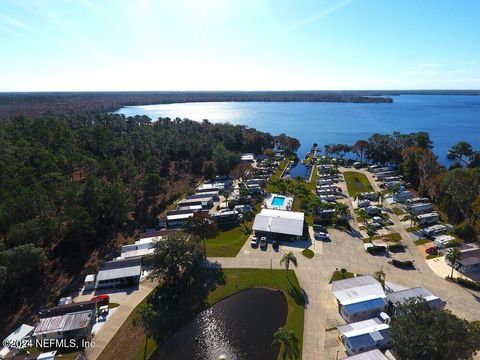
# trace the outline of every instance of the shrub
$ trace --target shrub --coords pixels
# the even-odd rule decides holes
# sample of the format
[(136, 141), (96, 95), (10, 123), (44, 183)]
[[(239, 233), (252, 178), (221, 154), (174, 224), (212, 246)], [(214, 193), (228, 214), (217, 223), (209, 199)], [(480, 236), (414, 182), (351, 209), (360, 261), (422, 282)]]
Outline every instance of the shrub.
[(457, 240), (453, 240), (449, 242), (445, 245), (446, 248), (459, 247), (461, 244), (461, 242)]
[(480, 282), (467, 279), (463, 278), (452, 278), (449, 276), (447, 276), (446, 279), (450, 281), (454, 282), (460, 285), (470, 289), (480, 291)]
[(308, 249), (304, 249), (302, 252), (302, 254), (306, 257), (310, 259), (313, 258), (314, 254), (314, 252), (312, 250)]

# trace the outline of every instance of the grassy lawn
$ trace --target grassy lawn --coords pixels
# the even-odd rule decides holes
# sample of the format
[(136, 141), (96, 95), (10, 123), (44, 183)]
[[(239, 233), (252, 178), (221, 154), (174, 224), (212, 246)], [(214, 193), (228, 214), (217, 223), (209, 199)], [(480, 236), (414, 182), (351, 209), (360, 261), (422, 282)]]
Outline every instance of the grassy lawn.
[(431, 240), (425, 239), (419, 239), (414, 242), (417, 246), (425, 244), (431, 242)]
[(413, 226), (406, 229), (407, 232), (415, 232), (421, 229), (420, 228), (419, 226)]
[[(288, 312), (286, 324), (287, 328), (293, 330), (299, 339), (299, 348), (302, 349), (303, 335), (304, 311), (304, 299), (303, 292), (300, 286), (293, 270), (289, 270), (288, 277), (284, 270), (257, 269), (222, 269), (225, 276), (225, 284), (216, 286), (216, 289), (209, 293), (205, 306), (206, 309), (219, 301), (242, 290), (255, 287), (264, 287), (281, 290), (285, 295), (288, 305)], [(129, 316), (104, 350), (99, 356), (99, 360), (115, 360), (119, 358), (128, 358), (138, 360), (142, 360), (144, 356), (145, 346), (145, 334), (137, 319), (137, 309), (147, 300), (144, 300)], [(147, 343), (147, 360), (152, 355), (157, 346), (155, 340), (149, 339)]]
[(426, 260), (427, 258), (427, 260), (436, 258), (441, 257), (442, 257), (445, 255), (440, 253), (435, 255), (431, 254), (427, 255)]
[(313, 165), (311, 180), (310, 182), (307, 182), (307, 188), (312, 191), (316, 189), (316, 186), (318, 178), (317, 165)]
[(347, 171), (343, 173), (346, 183), (349, 195), (352, 197), (354, 197), (360, 193), (365, 192), (369, 192), (374, 191), (367, 177), (363, 174), (358, 172), (352, 171)]
[[(393, 242), (398, 242), (402, 240), (401, 235), (398, 233), (390, 233), (392, 234), (380, 235), (379, 235), (372, 237), (372, 240), (384, 239), (388, 239), (388, 241)], [(367, 242), (367, 243), (370, 242), (368, 238), (366, 239), (364, 239), (364, 243)]]
[(334, 281), (342, 280), (344, 279), (353, 278), (354, 276), (354, 274), (348, 271), (342, 274), (342, 272), (338, 270), (336, 272), (335, 270), (331, 278), (330, 283)]
[(393, 207), (392, 209), (394, 213), (398, 216), (405, 214), (405, 212), (399, 208), (397, 207)]
[(314, 252), (312, 250), (308, 249), (304, 249), (302, 252), (302, 254), (306, 257), (310, 259), (314, 257)]
[[(207, 256), (212, 257), (235, 257), (241, 248), (250, 234), (246, 233), (243, 225), (239, 226), (234, 228), (226, 231), (220, 231), (216, 238), (206, 240), (206, 246)], [(246, 226), (251, 226), (251, 224)]]

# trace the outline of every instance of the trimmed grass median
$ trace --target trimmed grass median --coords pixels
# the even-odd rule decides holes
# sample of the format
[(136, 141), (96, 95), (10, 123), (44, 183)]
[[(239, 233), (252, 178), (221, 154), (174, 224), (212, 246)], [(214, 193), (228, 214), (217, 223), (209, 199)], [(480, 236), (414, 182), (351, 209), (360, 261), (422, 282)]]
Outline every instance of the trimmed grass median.
[(372, 192), (373, 189), (366, 175), (359, 172), (351, 171), (347, 171), (343, 173), (346, 183), (348, 192), (351, 197), (356, 197), (359, 193), (368, 192)]

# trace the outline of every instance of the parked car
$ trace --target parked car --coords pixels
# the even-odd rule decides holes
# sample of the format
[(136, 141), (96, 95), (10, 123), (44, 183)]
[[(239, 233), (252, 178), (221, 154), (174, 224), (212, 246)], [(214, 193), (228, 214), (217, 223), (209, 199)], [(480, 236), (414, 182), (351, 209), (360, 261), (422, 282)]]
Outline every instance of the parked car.
[(274, 249), (278, 249), (279, 248), (279, 244), (278, 240), (273, 240), (272, 242), (272, 246)]
[(265, 237), (261, 237), (260, 240), (259, 244), (261, 248), (266, 248), (268, 244), (267, 242), (267, 238)]
[(67, 305), (72, 303), (73, 302), (72, 297), (64, 297), (59, 300), (58, 305)]
[(328, 240), (330, 239), (328, 234), (329, 233), (325, 232), (318, 231), (314, 233), (314, 236), (316, 240)]
[(93, 301), (97, 301), (97, 307), (98, 307), (110, 304), (109, 303), (109, 295), (108, 295), (102, 294), (104, 295), (99, 295), (94, 297), (89, 300)]
[(253, 247), (257, 247), (259, 243), (259, 240), (257, 236), (253, 236), (251, 240), (251, 246)]
[(438, 253), (438, 252), (437, 248), (433, 247), (430, 247), (426, 249), (426, 253), (430, 255), (437, 255)]

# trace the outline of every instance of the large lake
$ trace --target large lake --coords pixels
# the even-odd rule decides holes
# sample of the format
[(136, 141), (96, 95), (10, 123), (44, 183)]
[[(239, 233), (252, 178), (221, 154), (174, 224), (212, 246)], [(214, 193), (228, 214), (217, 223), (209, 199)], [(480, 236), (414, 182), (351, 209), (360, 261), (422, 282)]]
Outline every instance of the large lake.
[(308, 151), (312, 143), (316, 142), (321, 146), (332, 143), (346, 143), (352, 145), (357, 139), (366, 139), (374, 133), (428, 131), (434, 143), (434, 149), (442, 163), (448, 163), (446, 156), (448, 149), (461, 139), (469, 142), (480, 151), (480, 96), (420, 95), (403, 95), (393, 97), (395, 103), (387, 104), (323, 103), (291, 102), (229, 102), (185, 103), (122, 107), (118, 112), (127, 116), (146, 115), (153, 119), (160, 117), (183, 118), (198, 120), (208, 119), (212, 122), (227, 122), (245, 125), (264, 131), (268, 131), (274, 135), (282, 133), (298, 138), (302, 145), (298, 152), (301, 157)]

